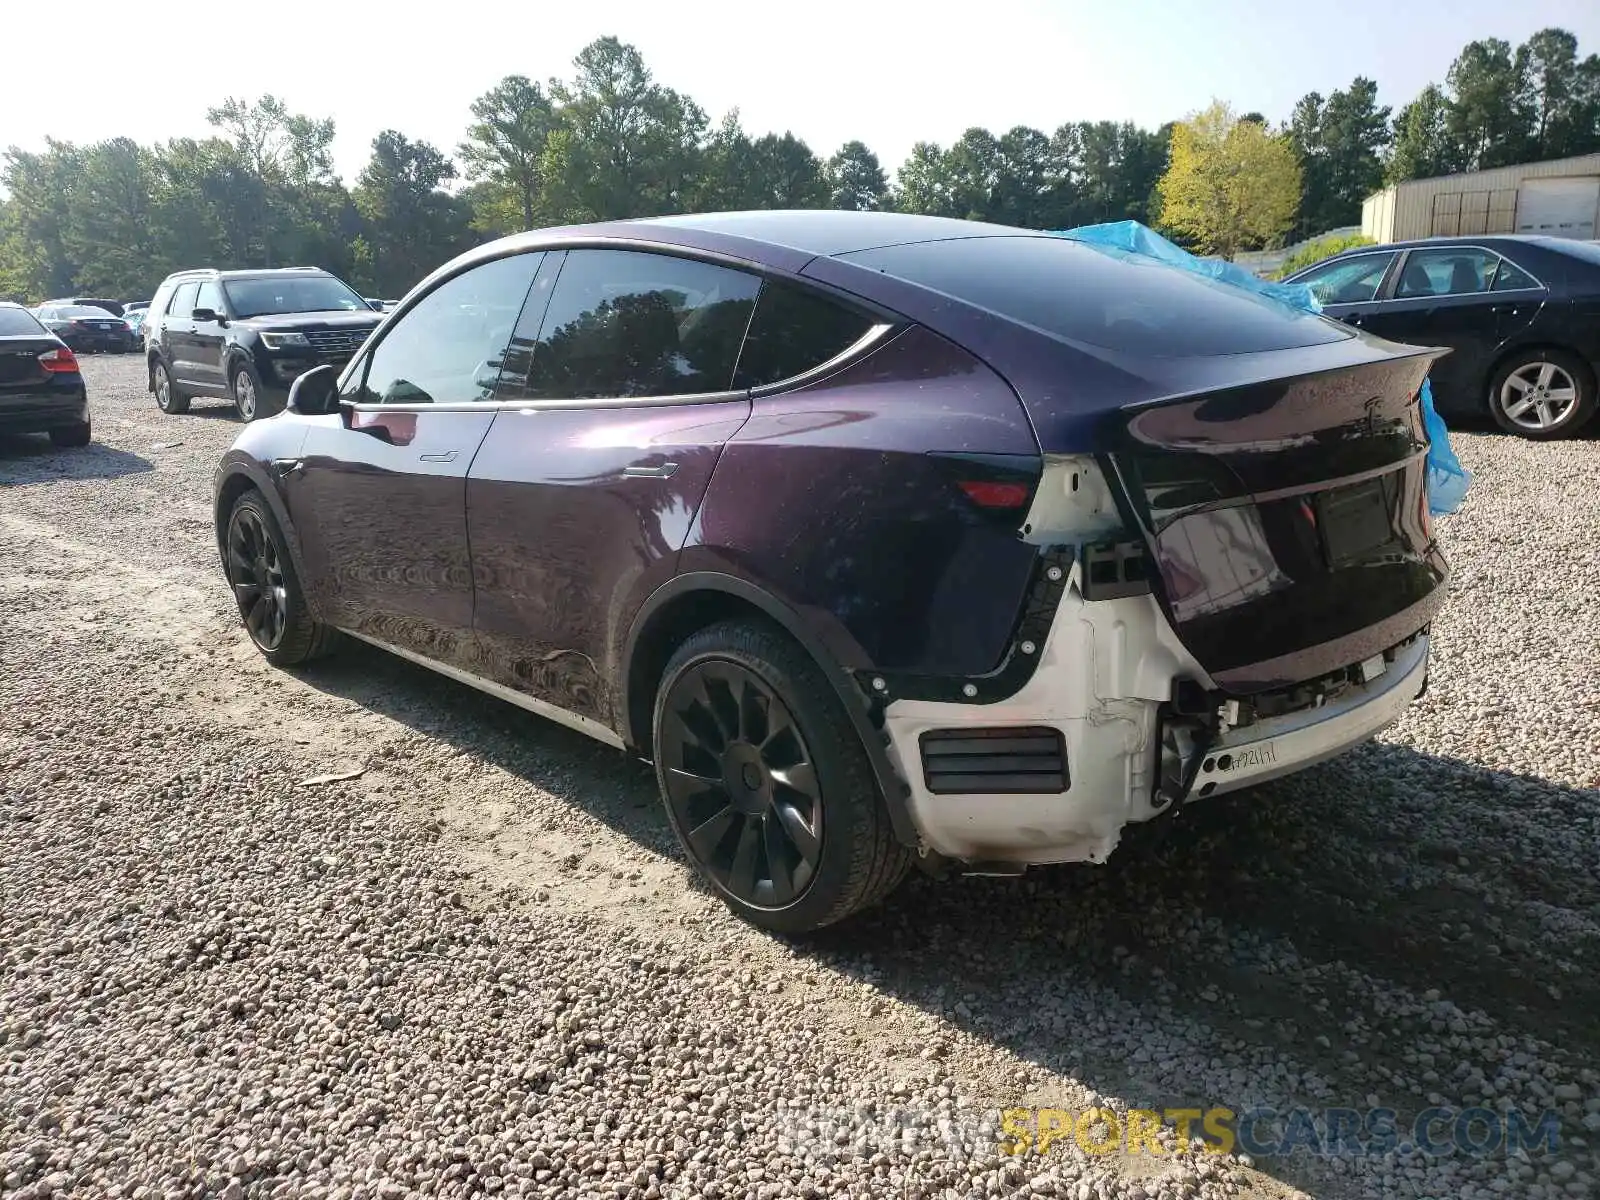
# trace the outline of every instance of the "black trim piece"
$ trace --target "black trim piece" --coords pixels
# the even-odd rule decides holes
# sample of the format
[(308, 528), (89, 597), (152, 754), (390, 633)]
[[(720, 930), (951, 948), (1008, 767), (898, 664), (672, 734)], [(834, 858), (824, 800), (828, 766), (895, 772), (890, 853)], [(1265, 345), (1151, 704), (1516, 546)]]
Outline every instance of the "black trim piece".
[(625, 745), (637, 751), (642, 743), (633, 731), (629, 701), (631, 694), (631, 670), (636, 660), (640, 635), (649, 627), (652, 617), (668, 603), (686, 594), (699, 591), (724, 593), (745, 601), (762, 611), (799, 642), (832, 685), (862, 743), (889, 814), (892, 828), (899, 843), (915, 849), (921, 840), (909, 810), (910, 789), (888, 758), (887, 739), (866, 696), (794, 609), (746, 580), (716, 572), (702, 571), (678, 575), (657, 589), (644, 601), (632, 622), (618, 665), (614, 724)]
[(1022, 689), (1035, 673), (1066, 588), (1076, 553), (1074, 545), (1048, 547), (1040, 553), (1018, 625), (1004, 659), (994, 671), (984, 675), (965, 677), (916, 675), (862, 670), (856, 673), (857, 685), (876, 700), (886, 703), (901, 699), (970, 704), (988, 704), (1006, 700)]
[(918, 739), (925, 786), (931, 794), (1061, 794), (1070, 788), (1067, 754), (1063, 733), (1055, 727), (1013, 727), (951, 728), (925, 731)]

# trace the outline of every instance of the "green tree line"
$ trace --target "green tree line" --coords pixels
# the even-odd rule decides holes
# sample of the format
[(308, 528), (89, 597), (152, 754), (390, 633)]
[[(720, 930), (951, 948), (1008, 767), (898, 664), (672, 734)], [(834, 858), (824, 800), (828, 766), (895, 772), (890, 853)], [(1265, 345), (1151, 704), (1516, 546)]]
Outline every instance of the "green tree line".
[(892, 177), (865, 143), (850, 140), (825, 159), (793, 133), (752, 134), (734, 110), (715, 124), (693, 99), (655, 79), (637, 50), (614, 37), (600, 38), (577, 55), (570, 78), (538, 82), (517, 74), (501, 80), (476, 100), (459, 146), (447, 150), (390, 129), (374, 138), (369, 160), (351, 185), (336, 177), (330, 156), (335, 122), (292, 113), (279, 98), (229, 99), (207, 112), (213, 135), (142, 145), (124, 137), (84, 146), (50, 140), (41, 151), (9, 148), (0, 160), (0, 296), (28, 300), (73, 293), (146, 296), (169, 270), (204, 264), (237, 267), (316, 263), (343, 275), (370, 294), (397, 295), (451, 254), (505, 232), (549, 224), (701, 210), (789, 207), (898, 210), (1048, 228), (1128, 218), (1158, 226), (1205, 252), (1226, 254), (1357, 222), (1363, 197), (1388, 181), (1600, 150), (1600, 55), (1582, 56), (1571, 32), (1546, 28), (1516, 47), (1495, 38), (1467, 44), (1445, 75), (1397, 113), (1377, 103), (1377, 83), (1359, 76), (1346, 89), (1303, 97), (1284, 126), (1271, 130), (1258, 112), (1236, 118), (1221, 104), (1156, 129), (1114, 122), (1069, 122), (1054, 129), (968, 130), (949, 146), (919, 141)]

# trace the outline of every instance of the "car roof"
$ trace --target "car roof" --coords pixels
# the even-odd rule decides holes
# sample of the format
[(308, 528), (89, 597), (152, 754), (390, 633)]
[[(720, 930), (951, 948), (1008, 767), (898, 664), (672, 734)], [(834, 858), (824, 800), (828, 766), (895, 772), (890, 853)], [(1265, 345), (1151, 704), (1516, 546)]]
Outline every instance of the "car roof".
[(164, 282), (188, 279), (219, 279), (223, 280), (279, 277), (287, 275), (331, 275), (321, 267), (295, 266), (291, 267), (224, 270), (212, 268), (200, 268), (188, 269), (171, 273)]
[(824, 256), (834, 256), (913, 242), (989, 236), (1050, 236), (1041, 232), (996, 224), (924, 215), (870, 211), (813, 210), (760, 210), (654, 217), (625, 223), (646, 227), (667, 226), (743, 238)]

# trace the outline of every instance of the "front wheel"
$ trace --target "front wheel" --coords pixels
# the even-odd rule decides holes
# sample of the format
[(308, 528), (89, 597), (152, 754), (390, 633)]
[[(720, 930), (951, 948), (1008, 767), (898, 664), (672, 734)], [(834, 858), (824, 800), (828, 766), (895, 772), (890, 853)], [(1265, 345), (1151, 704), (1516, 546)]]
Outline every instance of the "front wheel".
[(911, 863), (911, 853), (896, 840), (864, 750), (835, 692), (807, 653), (777, 628), (754, 620), (725, 622), (696, 633), (679, 648), (666, 667), (657, 693), (653, 726), (657, 778), (671, 824), (692, 865), (737, 915), (762, 928), (788, 934), (812, 932), (883, 900), (903, 878)]
[(237, 413), (241, 421), (248, 423), (268, 414), (264, 410), (260, 387), (255, 373), (248, 365), (237, 367), (230, 379), (230, 389)]
[(261, 495), (251, 490), (240, 497), (231, 511), (225, 535), (226, 574), (247, 632), (262, 655), (274, 665), (287, 666), (305, 662), (327, 653), (335, 643), (336, 631), (313, 620), (277, 523)]
[(1489, 391), (1491, 414), (1502, 429), (1532, 440), (1548, 440), (1572, 436), (1593, 417), (1596, 409), (1596, 382), (1587, 364), (1575, 355), (1557, 349), (1539, 349), (1522, 353), (1505, 362), (1494, 374)]

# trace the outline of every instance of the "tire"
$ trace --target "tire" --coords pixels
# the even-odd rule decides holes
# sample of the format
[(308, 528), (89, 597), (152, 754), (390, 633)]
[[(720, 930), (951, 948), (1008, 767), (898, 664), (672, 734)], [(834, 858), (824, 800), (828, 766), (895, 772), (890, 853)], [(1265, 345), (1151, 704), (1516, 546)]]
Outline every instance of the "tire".
[(1545, 348), (1521, 352), (1504, 361), (1491, 377), (1488, 393), (1489, 408), (1497, 424), (1506, 431), (1531, 440), (1552, 440), (1573, 436), (1594, 417), (1596, 409), (1596, 382), (1592, 370), (1580, 357), (1563, 350)]
[(864, 749), (833, 688), (810, 656), (781, 630), (758, 620), (733, 620), (709, 627), (686, 639), (668, 662), (657, 690), (653, 719), (656, 777), (671, 825), (690, 863), (736, 915), (761, 928), (781, 934), (808, 934), (880, 902), (901, 882), (912, 862), (911, 852), (895, 838)]
[(158, 407), (163, 412), (169, 415), (181, 415), (189, 412), (190, 398), (179, 391), (166, 364), (158, 359), (151, 367), (152, 382)]
[(313, 660), (330, 652), (337, 643), (337, 631), (314, 620), (306, 605), (303, 590), (285, 546), (283, 535), (263, 497), (253, 490), (242, 494), (231, 509), (224, 537), (225, 572), (247, 632), (262, 655), (275, 666), (291, 666)]
[(239, 420), (248, 423), (272, 414), (262, 392), (260, 381), (254, 370), (247, 364), (236, 366), (229, 377), (229, 388)]
[(48, 435), (53, 445), (63, 448), (81, 448), (89, 445), (92, 439), (91, 424), (88, 420), (72, 426), (49, 430)]

